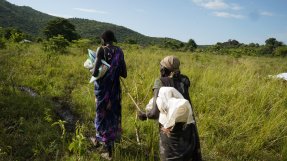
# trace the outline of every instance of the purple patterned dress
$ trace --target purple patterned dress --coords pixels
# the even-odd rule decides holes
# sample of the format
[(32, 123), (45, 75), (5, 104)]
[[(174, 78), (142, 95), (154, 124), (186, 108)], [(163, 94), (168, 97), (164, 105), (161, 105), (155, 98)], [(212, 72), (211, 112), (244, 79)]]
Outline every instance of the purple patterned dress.
[[(95, 81), (95, 85), (96, 105), (96, 116), (95, 120), (96, 136), (97, 141), (103, 142), (107, 145), (112, 145), (116, 139), (119, 139), (121, 135), (121, 97), (120, 76), (125, 77), (127, 76), (125, 60), (124, 59), (124, 55), (122, 50), (118, 47), (113, 46), (113, 50), (109, 50), (109, 52), (111, 59), (107, 61), (111, 66), (105, 76)], [(105, 53), (106, 55), (106, 50)]]

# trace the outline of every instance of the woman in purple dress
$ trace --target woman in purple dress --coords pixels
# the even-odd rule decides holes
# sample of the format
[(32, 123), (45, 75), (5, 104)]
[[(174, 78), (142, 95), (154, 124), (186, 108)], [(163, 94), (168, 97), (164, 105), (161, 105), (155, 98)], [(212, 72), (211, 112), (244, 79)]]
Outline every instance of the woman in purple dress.
[(116, 139), (120, 139), (121, 135), (121, 96), (120, 77), (126, 78), (127, 74), (126, 65), (123, 52), (120, 47), (114, 46), (112, 42), (117, 42), (113, 32), (108, 30), (101, 35), (102, 45), (99, 49), (97, 54), (97, 58), (95, 63), (95, 67), (93, 75), (95, 78), (99, 73), (99, 69), (102, 64), (101, 60), (106, 61), (110, 66), (109, 70), (106, 72), (104, 76), (95, 81), (96, 110), (95, 124), (96, 132), (96, 137), (91, 141), (97, 146), (101, 144), (103, 145), (105, 151), (101, 154), (107, 158), (111, 158), (113, 145)]

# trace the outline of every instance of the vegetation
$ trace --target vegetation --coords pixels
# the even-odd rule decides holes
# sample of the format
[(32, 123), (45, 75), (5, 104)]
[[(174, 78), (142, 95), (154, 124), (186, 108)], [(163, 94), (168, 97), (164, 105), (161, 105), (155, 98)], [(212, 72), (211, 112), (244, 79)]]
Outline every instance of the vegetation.
[(46, 51), (54, 53), (65, 53), (67, 48), (69, 45), (69, 41), (64, 38), (65, 37), (61, 35), (57, 35), (57, 36), (52, 37), (47, 41), (43, 43), (43, 49)]
[[(27, 34), (32, 36), (34, 40), (40, 37), (45, 37), (43, 30), (51, 20), (55, 20), (57, 17), (42, 13), (33, 9), (29, 7), (23, 6), (17, 6), (10, 3), (5, 0), (0, 0), (0, 26), (5, 28), (12, 27), (16, 28)], [(119, 42), (126, 42), (132, 40), (131, 43), (136, 43), (142, 45), (162, 45), (166, 39), (171, 40), (175, 40), (170, 38), (159, 38), (146, 36), (125, 27), (107, 23), (84, 19), (76, 18), (69, 18), (68, 21), (75, 26), (76, 31), (82, 38), (86, 38), (90, 39), (95, 42), (99, 42), (99, 37), (102, 32), (108, 29), (115, 31), (116, 36)]]
[(68, 21), (68, 20), (61, 18), (57, 18), (57, 19), (49, 21), (45, 29), (44, 28), (44, 33), (47, 39), (49, 39), (56, 36), (61, 35), (67, 40), (70, 42), (74, 40), (75, 40), (79, 39), (79, 35), (75, 32), (75, 26)]
[[(123, 117), (123, 134), (121, 142), (116, 144), (114, 152), (115, 160), (153, 160), (158, 154), (158, 124), (154, 121), (140, 122), (136, 117), (136, 109), (126, 93), (128, 90), (142, 109), (152, 96), (152, 87), (154, 79), (159, 76), (159, 61), (166, 55), (176, 55), (181, 61), (181, 71), (191, 79), (190, 94), (197, 120), (202, 147), (204, 160), (287, 160), (287, 132), (287, 90), (286, 82), (269, 78), (268, 75), (274, 75), (286, 71), (287, 62), (285, 57), (252, 57), (247, 53), (238, 57), (231, 54), (226, 55), (214, 54), (208, 51), (190, 52), (184, 52), (169, 50), (153, 46), (143, 48), (137, 45), (119, 44), (123, 48), (128, 70), (128, 77), (125, 81), (128, 89), (123, 89), (122, 111)], [(88, 83), (91, 74), (83, 66), (83, 62), (87, 59), (87, 55), (82, 53), (82, 48), (75, 45), (68, 46), (65, 54), (52, 54), (41, 49), (43, 44), (19, 44), (5, 40), (6, 48), (0, 50), (0, 129), (0, 160), (101, 160), (97, 151), (93, 150), (88, 138), (94, 135), (93, 119), (95, 115), (93, 85)], [(66, 120), (60, 116), (58, 110), (61, 106), (56, 105), (55, 101), (60, 103), (66, 108), (70, 109), (78, 121), (73, 124), (74, 128), (68, 127), (69, 119)], [(38, 95), (34, 96), (22, 91), (20, 87), (28, 87), (34, 90)], [(139, 133), (139, 145), (137, 141), (136, 133)], [(93, 50), (97, 46), (90, 46)]]
[[(156, 38), (145, 36), (124, 27), (106, 23), (82, 19), (58, 19), (34, 10), (28, 7), (18, 7), (4, 0), (0, 0), (0, 35), (0, 153), (0, 160), (101, 160), (98, 152), (92, 146), (88, 138), (95, 135), (93, 124), (95, 113), (95, 99), (92, 84), (88, 84), (90, 77), (90, 72), (83, 67), (83, 63), (87, 58), (87, 48), (96, 49), (100, 42), (98, 37), (104, 30), (109, 29), (115, 31), (118, 40), (124, 52), (128, 70), (128, 78), (124, 80), (128, 87), (123, 89), (122, 111), (123, 117), (123, 136), (119, 143), (115, 144), (114, 155), (115, 160), (123, 161), (136, 160), (158, 160), (158, 126), (156, 121), (139, 122), (136, 118), (136, 110), (133, 103), (126, 94), (130, 93), (143, 110), (152, 95), (152, 88), (154, 80), (159, 76), (159, 62), (165, 55), (176, 55), (181, 61), (181, 71), (191, 79), (190, 94), (198, 125), (204, 160), (287, 160), (287, 90), (286, 81), (273, 79), (268, 75), (275, 75), (287, 71), (287, 46), (273, 38), (267, 39), (263, 45), (252, 43), (247, 45), (231, 39), (225, 42), (220, 42), (214, 45), (200, 46), (191, 38), (187, 43), (168, 38)], [(27, 43), (23, 39), (29, 39), (34, 41)], [(43, 41), (44, 33), (49, 40)], [(80, 35), (82, 39), (78, 37), (76, 33)]]

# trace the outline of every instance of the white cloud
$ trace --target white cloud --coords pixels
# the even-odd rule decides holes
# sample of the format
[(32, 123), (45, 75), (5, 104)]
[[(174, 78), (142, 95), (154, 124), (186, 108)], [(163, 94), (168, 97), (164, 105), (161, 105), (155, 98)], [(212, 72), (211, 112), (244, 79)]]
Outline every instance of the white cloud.
[(229, 5), (232, 10), (241, 10), (242, 8), (240, 5), (233, 3)]
[(259, 15), (266, 16), (274, 16), (274, 14), (270, 12), (264, 11), (259, 13), (261, 14)]
[(91, 9), (81, 8), (74, 8), (74, 10), (77, 10), (82, 12), (93, 13), (103, 14), (107, 14), (107, 12), (98, 10)]
[(209, 9), (224, 9), (228, 8), (228, 5), (222, 1), (220, 0), (213, 0), (215, 1), (210, 1), (202, 5), (206, 8)]
[(233, 14), (226, 12), (214, 12), (214, 15), (218, 17), (227, 18), (244, 19), (243, 18), (245, 17), (243, 15), (237, 14)]
[(47, 14), (58, 17), (65, 18), (71, 18), (75, 16), (61, 14), (53, 13), (47, 13)]
[(203, 7), (207, 9), (216, 10), (224, 10), (226, 9), (239, 10), (243, 8), (239, 5), (234, 3), (230, 3), (230, 4), (225, 2), (224, 0), (192, 0), (192, 2), (199, 6)]

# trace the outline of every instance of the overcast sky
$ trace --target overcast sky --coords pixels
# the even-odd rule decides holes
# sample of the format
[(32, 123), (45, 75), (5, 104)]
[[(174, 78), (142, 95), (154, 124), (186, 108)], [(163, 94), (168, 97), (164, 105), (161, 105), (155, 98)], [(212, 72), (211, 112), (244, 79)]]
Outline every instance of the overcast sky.
[(265, 40), (272, 37), (287, 44), (287, 0), (242, 0), (238, 1), (232, 0), (111, 0), (107, 1), (103, 0), (15, 0), (7, 0), (11, 3), (22, 6), (29, 6), (39, 11), (52, 15), (67, 18), (77, 17), (100, 21), (114, 24), (126, 27), (145, 35), (155, 37), (168, 37), (177, 39), (186, 42), (191, 38), (195, 40), (197, 44), (203, 45), (208, 44), (214, 44), (218, 42), (223, 42), (229, 39), (235, 39), (242, 43), (257, 43), (264, 44)]

